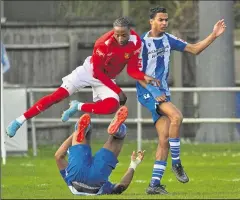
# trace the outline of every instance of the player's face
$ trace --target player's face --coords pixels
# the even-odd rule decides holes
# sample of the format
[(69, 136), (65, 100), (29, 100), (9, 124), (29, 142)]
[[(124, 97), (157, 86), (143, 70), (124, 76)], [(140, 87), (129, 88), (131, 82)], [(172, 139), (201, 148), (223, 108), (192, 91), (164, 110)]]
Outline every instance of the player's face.
[(153, 29), (158, 32), (161, 33), (165, 32), (168, 26), (168, 14), (166, 13), (157, 13), (154, 19), (151, 19), (150, 22), (152, 29)]
[(129, 39), (130, 31), (127, 27), (114, 27), (114, 37), (118, 43), (118, 44), (123, 45), (127, 44)]

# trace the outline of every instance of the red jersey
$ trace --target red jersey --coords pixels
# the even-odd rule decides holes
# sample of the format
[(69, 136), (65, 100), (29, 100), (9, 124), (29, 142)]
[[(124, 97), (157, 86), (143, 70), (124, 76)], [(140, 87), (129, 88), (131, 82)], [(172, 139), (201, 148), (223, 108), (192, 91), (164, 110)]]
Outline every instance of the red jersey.
[(118, 94), (122, 91), (111, 79), (114, 79), (124, 68), (127, 64), (127, 73), (132, 77), (140, 80), (144, 80), (144, 73), (139, 70), (141, 66), (141, 60), (139, 57), (141, 50), (141, 40), (137, 33), (130, 29), (130, 36), (129, 40), (127, 44), (123, 46), (119, 45), (113, 36), (114, 32), (113, 30), (108, 32), (98, 39), (95, 43), (92, 57), (91, 58), (91, 62), (93, 65), (93, 76), (98, 79), (107, 86), (111, 89)]

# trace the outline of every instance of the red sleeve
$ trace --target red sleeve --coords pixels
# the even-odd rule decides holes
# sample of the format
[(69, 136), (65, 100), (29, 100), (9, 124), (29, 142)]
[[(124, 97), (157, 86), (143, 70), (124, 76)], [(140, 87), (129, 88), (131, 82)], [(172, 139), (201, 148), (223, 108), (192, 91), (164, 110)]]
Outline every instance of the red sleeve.
[(145, 73), (141, 72), (140, 69), (141, 67), (142, 69), (142, 60), (140, 55), (141, 51), (141, 44), (140, 37), (137, 43), (137, 46), (135, 47), (137, 47), (133, 54), (130, 58), (128, 62), (127, 68), (127, 72), (129, 75), (130, 76), (135, 79), (140, 80), (144, 80)]
[(115, 92), (115, 93), (119, 94), (122, 90), (104, 73), (104, 68), (106, 52), (106, 48), (104, 48), (104, 46), (99, 45), (94, 47), (94, 51), (92, 56), (93, 72), (93, 77), (99, 80), (105, 85)]

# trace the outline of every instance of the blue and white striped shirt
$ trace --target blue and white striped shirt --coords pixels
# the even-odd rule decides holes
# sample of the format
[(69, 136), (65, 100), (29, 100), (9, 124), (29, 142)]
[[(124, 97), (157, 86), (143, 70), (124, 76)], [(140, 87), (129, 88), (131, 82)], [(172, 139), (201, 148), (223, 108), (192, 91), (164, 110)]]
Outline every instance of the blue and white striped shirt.
[[(169, 65), (170, 55), (172, 50), (180, 51), (182, 52), (186, 46), (187, 44), (186, 42), (168, 33), (164, 33), (161, 37), (150, 37), (148, 36), (150, 31), (145, 33), (141, 36), (142, 44), (142, 50), (141, 54), (142, 60), (142, 71), (146, 74), (160, 80), (161, 86), (159, 88), (164, 89), (166, 96), (170, 96), (170, 93), (167, 81), (169, 73)], [(137, 94), (140, 95), (145, 94), (143, 93), (149, 92), (144, 88), (137, 82)]]

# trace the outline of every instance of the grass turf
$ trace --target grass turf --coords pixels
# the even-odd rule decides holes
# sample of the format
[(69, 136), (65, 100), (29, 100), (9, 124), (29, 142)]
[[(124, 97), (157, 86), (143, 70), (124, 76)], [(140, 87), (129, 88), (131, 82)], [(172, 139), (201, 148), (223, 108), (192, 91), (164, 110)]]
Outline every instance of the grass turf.
[[(162, 184), (167, 185), (166, 189), (171, 194), (162, 196), (158, 195), (150, 196), (145, 194), (145, 190), (148, 185), (151, 177), (155, 154), (157, 143), (149, 141), (143, 143), (143, 147), (146, 151), (144, 160), (137, 169), (133, 180), (127, 191), (120, 195), (107, 195), (91, 197), (73, 196), (62, 179), (56, 166), (54, 158), (54, 154), (58, 146), (43, 146), (38, 149), (38, 156), (33, 158), (31, 150), (28, 155), (23, 157), (7, 157), (7, 165), (2, 166), (1, 195), (3, 199), (9, 198), (14, 199), (24, 198), (27, 199), (73, 199), (77, 198), (102, 199), (115, 199), (119, 198), (124, 199), (191, 199), (228, 198), (240, 198), (240, 143), (224, 144), (182, 144), (181, 149), (181, 157), (183, 165), (190, 179), (190, 183), (184, 184), (177, 181), (174, 175), (171, 171), (171, 158), (169, 155), (167, 169), (162, 180)], [(122, 151), (119, 157), (119, 164), (110, 177), (110, 181), (115, 183), (119, 181), (129, 165), (131, 152), (137, 148), (136, 143), (125, 143)], [(103, 144), (98, 143), (91, 144), (95, 153)]]

